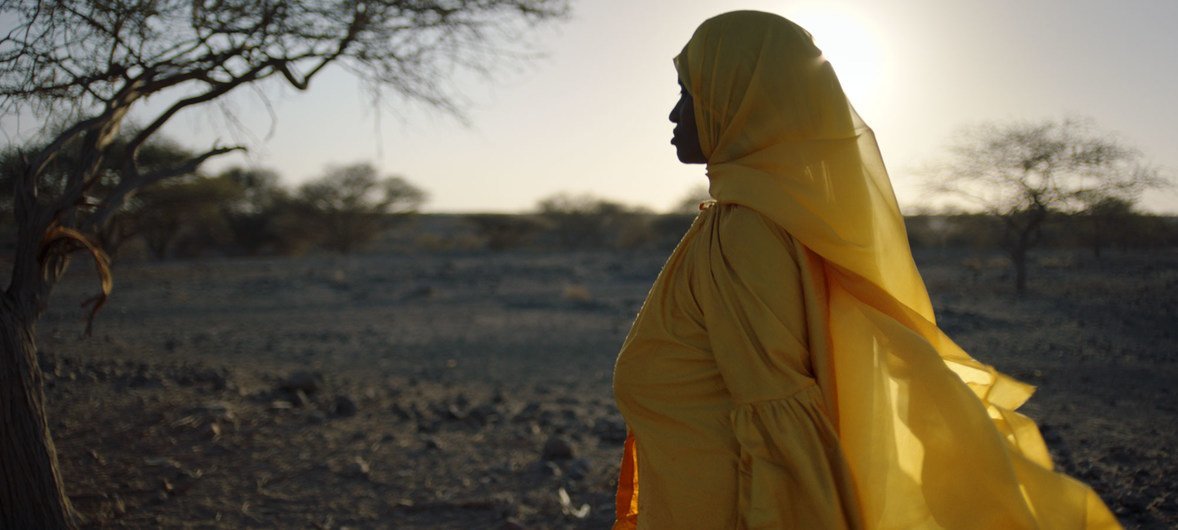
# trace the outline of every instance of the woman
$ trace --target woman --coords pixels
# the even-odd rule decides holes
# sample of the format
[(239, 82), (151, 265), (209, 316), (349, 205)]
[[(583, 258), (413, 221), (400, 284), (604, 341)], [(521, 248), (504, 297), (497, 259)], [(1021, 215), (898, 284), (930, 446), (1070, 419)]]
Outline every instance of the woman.
[(619, 482), (616, 529), (833, 528), (1116, 528), (1116, 521), (1089, 487), (1055, 471), (1034, 422), (1014, 411), (1033, 390), (972, 359), (937, 328), (928, 295), (913, 262), (902, 219), (872, 133), (849, 105), (834, 73), (805, 30), (776, 15), (743, 10), (714, 17), (701, 25), (675, 61), (683, 93), (671, 116), (677, 153), (683, 163), (706, 163), (712, 197), (663, 268), (618, 357), (614, 381), (616, 398), (630, 429)]

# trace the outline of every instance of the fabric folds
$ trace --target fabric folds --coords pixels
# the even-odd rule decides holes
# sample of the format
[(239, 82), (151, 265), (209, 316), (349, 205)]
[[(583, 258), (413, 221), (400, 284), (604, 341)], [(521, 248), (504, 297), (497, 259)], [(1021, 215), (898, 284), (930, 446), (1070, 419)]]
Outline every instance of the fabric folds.
[(1118, 524), (1091, 488), (1055, 470), (1035, 423), (1016, 411), (1034, 389), (970, 357), (937, 327), (929, 298), (911, 255), (902, 218), (872, 132), (846, 100), (832, 68), (805, 30), (774, 14), (742, 11), (719, 15), (701, 25), (675, 62), (681, 82), (691, 94), (715, 205), (703, 211), (664, 267), (620, 352), (615, 370), (615, 396), (631, 431), (619, 481), (617, 528), (692, 528), (1051, 529), (1118, 528)]
[(626, 445), (625, 467), (619, 484), (617, 528), (859, 528), (854, 485), (809, 362), (807, 317), (798, 246), (787, 233), (756, 211), (735, 204), (721, 204), (704, 210), (661, 272), (619, 356), (615, 372), (615, 395), (633, 433)]
[(823, 411), (821, 394), (816, 386), (809, 386), (790, 398), (737, 405), (731, 414), (732, 426), (740, 448), (740, 480), (737, 491), (740, 528), (808, 528), (841, 529), (862, 527), (854, 518), (859, 514), (854, 497), (854, 488), (842, 457), (835, 429)]

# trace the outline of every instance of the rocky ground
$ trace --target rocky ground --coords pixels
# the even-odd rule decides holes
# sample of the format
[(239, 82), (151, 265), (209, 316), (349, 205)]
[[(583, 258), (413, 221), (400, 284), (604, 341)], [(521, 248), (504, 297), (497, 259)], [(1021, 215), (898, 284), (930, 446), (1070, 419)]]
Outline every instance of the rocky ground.
[[(609, 393), (610, 370), (618, 347), (665, 255), (602, 253), (372, 256), (118, 264), (114, 296), (98, 319), (93, 338), (81, 338), (83, 313), (76, 305), (97, 287), (85, 266), (75, 266), (39, 327), (53, 431), (71, 497), (91, 528), (607, 528), (612, 519), (612, 493), (625, 429)], [(1038, 420), (1060, 467), (1093, 485), (1130, 529), (1178, 527), (1176, 391), (1178, 372), (1178, 253), (1112, 254), (1099, 260), (1080, 254), (1045, 254), (1032, 270), (1033, 294), (1020, 300), (1012, 296), (1005, 270), (990, 256), (942, 250), (917, 255), (944, 328), (974, 355), (1041, 388), (1024, 410)]]

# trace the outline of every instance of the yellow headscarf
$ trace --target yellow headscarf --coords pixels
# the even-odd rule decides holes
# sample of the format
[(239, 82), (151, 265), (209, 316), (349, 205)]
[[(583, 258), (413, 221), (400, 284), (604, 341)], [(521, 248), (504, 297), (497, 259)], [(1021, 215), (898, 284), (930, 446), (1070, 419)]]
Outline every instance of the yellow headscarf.
[(682, 81), (694, 99), (701, 146), (709, 161), (707, 168), (712, 196), (718, 201), (744, 204), (771, 218), (818, 254), (879, 286), (913, 310), (932, 321), (931, 304), (909, 252), (904, 224), (873, 134), (850, 106), (833, 70), (804, 29), (776, 15), (741, 10), (716, 17), (703, 23), (675, 62)]
[(1087, 486), (1054, 471), (1036, 424), (1014, 411), (1034, 390), (971, 358), (937, 328), (927, 291), (912, 258), (902, 218), (872, 132), (847, 101), (835, 73), (805, 30), (779, 15), (739, 10), (704, 21), (675, 61), (681, 81), (692, 97), (712, 195), (720, 203), (737, 203), (756, 210), (789, 232), (809, 255), (807, 292), (818, 294), (807, 302), (820, 322), (810, 322), (813, 364), (859, 493), (865, 524), (872, 528), (1117, 528), (1116, 520)]

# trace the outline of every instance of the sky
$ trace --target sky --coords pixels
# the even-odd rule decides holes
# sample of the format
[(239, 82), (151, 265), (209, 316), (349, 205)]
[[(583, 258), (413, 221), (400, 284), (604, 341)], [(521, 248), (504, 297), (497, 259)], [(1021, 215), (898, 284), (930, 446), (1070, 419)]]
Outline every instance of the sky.
[[(179, 115), (165, 133), (189, 147), (245, 142), (251, 152), (218, 161), (207, 169), (238, 165), (274, 169), (289, 186), (321, 175), (328, 166), (370, 161), (387, 174), (400, 175), (429, 193), (426, 212), (521, 212), (534, 209), (538, 200), (559, 192), (584, 193), (661, 212), (680, 202), (691, 188), (707, 183), (702, 166), (683, 166), (675, 159), (668, 114), (679, 94), (672, 60), (702, 20), (730, 9), (755, 9), (779, 13), (808, 29), (835, 68), (852, 103), (875, 132), (902, 208), (909, 213), (936, 204), (922, 189), (919, 168), (939, 157), (955, 132), (970, 124), (1083, 116), (1145, 154), (1145, 159), (1178, 182), (1178, 107), (1173, 98), (1178, 92), (1178, 2), (1171, 0), (858, 0), (790, 1), (574, 0), (570, 19), (535, 29), (524, 42), (540, 54), (532, 61), (505, 61), (491, 78), (459, 73), (451, 83), (460, 95), (466, 121), (392, 97), (375, 106), (356, 81), (341, 71), (328, 71), (304, 93), (270, 84), (265, 88), (274, 117), (255, 95), (242, 93), (228, 102), (241, 126), (232, 128), (208, 109)], [(1148, 211), (1178, 214), (1178, 190), (1151, 192), (1140, 203)]]

